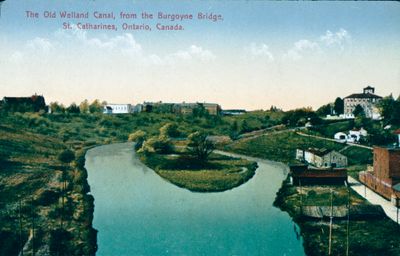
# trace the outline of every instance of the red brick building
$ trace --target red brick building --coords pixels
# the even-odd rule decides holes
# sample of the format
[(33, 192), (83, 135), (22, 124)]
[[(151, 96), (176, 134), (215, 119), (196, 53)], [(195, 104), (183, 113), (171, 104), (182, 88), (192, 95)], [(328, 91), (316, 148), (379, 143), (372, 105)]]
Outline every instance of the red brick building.
[(400, 183), (400, 148), (374, 147), (374, 157), (373, 168), (368, 168), (365, 172), (360, 172), (359, 177), (361, 181), (373, 190), (387, 199), (391, 200), (392, 196), (397, 195), (396, 191), (393, 187)]

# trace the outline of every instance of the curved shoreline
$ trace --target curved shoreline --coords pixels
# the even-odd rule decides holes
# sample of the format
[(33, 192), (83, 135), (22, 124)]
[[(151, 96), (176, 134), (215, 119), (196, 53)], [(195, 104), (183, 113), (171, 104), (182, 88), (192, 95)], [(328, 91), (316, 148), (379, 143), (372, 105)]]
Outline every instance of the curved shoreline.
[(189, 161), (185, 158), (181, 159), (171, 159), (166, 155), (154, 153), (147, 155), (142, 153), (138, 154), (134, 154), (138, 156), (139, 161), (154, 172), (164, 180), (178, 187), (194, 192), (206, 193), (213, 192), (223, 192), (241, 186), (250, 180), (254, 176), (258, 166), (257, 162), (248, 160), (242, 157), (227, 157), (223, 158), (215, 157), (211, 158), (206, 164), (197, 166), (196, 164), (192, 166), (192, 160)]
[[(235, 247), (241, 256), (244, 251), (234, 246), (236, 236), (254, 237), (255, 246), (247, 248), (253, 252), (260, 250), (270, 253), (280, 251), (287, 253), (292, 252), (292, 255), (304, 255), (302, 243), (294, 235), (292, 231), (293, 223), (291, 218), (284, 212), (273, 206), (273, 202), (283, 177), (283, 168), (277, 168), (261, 163), (257, 175), (249, 182), (237, 189), (230, 190), (225, 193), (193, 193), (185, 189), (179, 188), (157, 175), (139, 160), (128, 145), (124, 147), (103, 148), (87, 156), (89, 177), (89, 182), (94, 187), (93, 194), (96, 198), (96, 209), (94, 223), (94, 227), (99, 230), (99, 255), (108, 255), (117, 248), (110, 242), (115, 238), (119, 241), (124, 237), (143, 238), (135, 242), (133, 248), (128, 244), (133, 242), (129, 239), (122, 240), (126, 247), (120, 250), (135, 252), (139, 255), (152, 255), (145, 252), (162, 250), (168, 248), (181, 252), (192, 252), (197, 255), (191, 248), (204, 244), (208, 237), (187, 242), (187, 246), (195, 246), (182, 248), (174, 246), (175, 240), (166, 237), (171, 237), (170, 232), (186, 238), (191, 235), (179, 227), (192, 224), (194, 229), (199, 235), (209, 232), (222, 240), (204, 251), (218, 251), (219, 244), (226, 242), (224, 251)], [(136, 232), (120, 230), (128, 222), (122, 217), (111, 222), (109, 208), (116, 209), (125, 209), (123, 214), (135, 228), (140, 227), (146, 223), (151, 224), (151, 228), (145, 229), (142, 234), (139, 228)], [(143, 245), (153, 238), (146, 238), (147, 231), (149, 235), (159, 232), (168, 236), (162, 235), (164, 247)], [(271, 244), (267, 249), (264, 244), (270, 240), (265, 228), (276, 234), (274, 241), (290, 241), (290, 247)], [(204, 221), (227, 227), (234, 229), (239, 233), (226, 232), (220, 228), (208, 231), (206, 226), (202, 225)], [(135, 197), (135, 203), (125, 204), (125, 200), (130, 200)], [(161, 228), (170, 226), (174, 227), (174, 231)], [(108, 192), (118, 185), (113, 194)], [(277, 219), (269, 218), (264, 216), (278, 217)], [(242, 220), (242, 225), (234, 220)], [(229, 243), (224, 237), (230, 237)], [(254, 214), (260, 217), (253, 219)], [(147, 249), (137, 249), (141, 246)], [(217, 155), (216, 158), (224, 159)], [(249, 217), (252, 221), (248, 222)]]

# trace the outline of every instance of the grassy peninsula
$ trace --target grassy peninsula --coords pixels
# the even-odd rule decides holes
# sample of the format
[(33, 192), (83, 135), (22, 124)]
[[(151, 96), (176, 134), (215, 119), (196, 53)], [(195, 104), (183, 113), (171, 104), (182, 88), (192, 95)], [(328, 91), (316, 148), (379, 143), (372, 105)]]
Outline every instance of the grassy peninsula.
[(213, 153), (215, 145), (206, 133), (197, 131), (185, 137), (175, 138), (183, 135), (176, 124), (171, 123), (167, 123), (159, 129), (159, 134), (151, 137), (147, 136), (145, 132), (141, 130), (137, 131), (129, 136), (129, 140), (136, 141), (135, 147), (139, 154), (141, 161), (156, 172), (160, 176), (171, 183), (194, 192), (216, 192), (228, 190), (238, 186), (246, 182), (254, 176), (257, 164), (248, 160), (231, 157)]
[(184, 153), (177, 154), (173, 154), (161, 155), (162, 154), (141, 155), (140, 159), (148, 166), (154, 170), (160, 176), (171, 183), (194, 192), (216, 192), (228, 190), (238, 186), (246, 182), (254, 176), (258, 164), (249, 161), (216, 154), (212, 154), (206, 163), (201, 163)]

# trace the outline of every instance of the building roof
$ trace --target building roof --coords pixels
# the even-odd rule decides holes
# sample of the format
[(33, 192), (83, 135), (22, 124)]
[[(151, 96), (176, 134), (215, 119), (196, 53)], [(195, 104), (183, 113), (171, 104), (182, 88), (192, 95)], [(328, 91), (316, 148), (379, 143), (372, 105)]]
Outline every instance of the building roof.
[(399, 192), (400, 192), (400, 183), (397, 184), (391, 187), (393, 188), (393, 189)]
[(368, 86), (363, 89), (376, 89), (374, 87)]
[(394, 131), (394, 134), (400, 134), (400, 129), (398, 129)]
[(310, 148), (305, 151), (307, 151), (315, 155), (319, 156), (323, 156), (329, 153), (330, 151), (331, 153), (331, 150), (324, 148), (318, 149), (320, 148)]
[(372, 93), (354, 93), (356, 94), (352, 94), (344, 98), (344, 99), (351, 98), (371, 98), (380, 99), (383, 97), (374, 94)]

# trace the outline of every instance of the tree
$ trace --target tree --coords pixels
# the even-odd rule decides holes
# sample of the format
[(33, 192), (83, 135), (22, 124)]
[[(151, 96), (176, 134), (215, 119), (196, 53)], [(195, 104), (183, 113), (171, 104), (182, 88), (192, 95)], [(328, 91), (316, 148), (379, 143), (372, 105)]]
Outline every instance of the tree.
[(80, 112), (81, 113), (85, 113), (83, 114), (90, 113), (89, 108), (89, 104), (87, 99), (85, 99), (85, 100), (81, 102), (79, 106)]
[(92, 113), (101, 113), (103, 112), (104, 104), (105, 106), (104, 102), (102, 103), (97, 99), (93, 101), (89, 106), (89, 112)]
[(154, 136), (144, 141), (142, 146), (139, 152), (150, 153), (155, 153), (164, 154), (172, 152), (173, 148), (172, 144), (170, 139), (165, 137), (159, 136)]
[(356, 117), (361, 116), (365, 116), (365, 114), (364, 110), (361, 105), (357, 105), (354, 110), (353, 113), (354, 116)]
[(136, 150), (140, 149), (142, 147), (144, 140), (145, 142), (146, 136), (146, 132), (145, 132), (141, 130), (138, 130), (133, 133), (130, 134), (127, 141), (136, 142), (135, 147)]
[(188, 139), (189, 141), (187, 150), (192, 153), (199, 161), (206, 161), (208, 157), (213, 151), (215, 149), (215, 145), (210, 141), (207, 139), (207, 135), (205, 133), (197, 131), (189, 135)]
[(75, 156), (74, 152), (68, 149), (67, 149), (63, 151), (59, 154), (58, 159), (63, 163), (68, 164), (72, 162), (75, 158)]
[(324, 105), (317, 109), (316, 113), (320, 116), (325, 116), (331, 114), (331, 104), (328, 104)]
[(57, 102), (53, 102), (51, 103), (50, 104), (50, 109), (51, 113), (63, 113), (65, 112), (65, 108), (64, 105)]
[(344, 112), (344, 103), (343, 99), (342, 99), (339, 97), (337, 97), (334, 103), (334, 110), (337, 115), (343, 114)]
[(200, 103), (199, 102), (195, 108), (194, 108), (192, 113), (193, 117), (209, 117), (209, 113), (207, 109), (205, 109), (204, 105)]
[(241, 124), (240, 134), (241, 133), (249, 132), (251, 130), (249, 125), (248, 124), (247, 120), (243, 120)]
[(282, 123), (292, 127), (295, 126), (300, 126), (305, 124), (309, 118), (311, 118), (315, 116), (315, 114), (310, 107), (306, 108), (303, 108), (292, 110), (286, 112), (282, 119)]
[(179, 130), (178, 132), (178, 127), (176, 123), (166, 123), (165, 125), (161, 127), (159, 131), (160, 131), (160, 136), (173, 137), (178, 137), (180, 134)]
[(74, 103), (73, 103), (65, 110), (69, 113), (75, 114), (79, 114), (80, 112), (80, 108)]
[(399, 125), (400, 123), (400, 97), (396, 100), (395, 101), (393, 97), (394, 96), (390, 95), (386, 97), (385, 97), (379, 102), (378, 107), (380, 111), (381, 115), (386, 123), (390, 123), (395, 125)]

